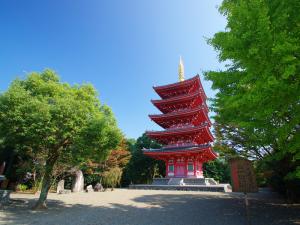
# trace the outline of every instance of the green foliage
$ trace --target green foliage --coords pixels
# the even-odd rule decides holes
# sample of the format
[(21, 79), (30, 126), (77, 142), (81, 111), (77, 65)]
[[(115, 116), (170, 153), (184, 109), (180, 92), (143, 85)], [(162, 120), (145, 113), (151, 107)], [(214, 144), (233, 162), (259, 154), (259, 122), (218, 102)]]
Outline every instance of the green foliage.
[(111, 187), (112, 189), (116, 187), (116, 186), (120, 184), (122, 174), (122, 170), (118, 167), (114, 167), (109, 170), (104, 172), (102, 175), (102, 182), (105, 187)]
[(224, 159), (219, 157), (215, 160), (208, 162), (204, 164), (204, 177), (213, 178), (217, 181), (221, 183), (230, 183), (230, 170), (228, 162)]
[[(99, 182), (101, 182), (102, 177), (108, 175), (109, 171), (111, 171), (111, 169), (116, 169), (114, 168), (120, 169), (122, 175), (124, 170), (130, 159), (131, 155), (131, 154), (129, 150), (129, 143), (123, 136), (122, 140), (117, 148), (111, 151), (109, 155), (105, 161), (99, 162), (94, 162), (88, 161), (81, 167), (83, 170), (85, 179), (85, 183), (86, 185), (90, 185), (90, 184), (94, 185)], [(119, 180), (118, 183), (119, 185)]]
[(66, 169), (82, 163), (87, 159), (101, 161), (105, 160), (111, 150), (117, 147), (121, 138), (121, 133), (117, 126), (116, 121), (109, 107), (100, 105), (96, 91), (92, 85), (88, 84), (78, 85), (72, 86), (66, 83), (62, 83), (57, 75), (52, 70), (46, 70), (41, 73), (30, 73), (25, 80), (18, 79), (12, 82), (8, 90), (0, 95), (0, 137), (3, 146), (9, 146), (18, 154), (24, 154), (29, 155), (40, 165), (45, 164), (43, 175), (43, 186), (41, 195), (45, 199), (49, 190), (54, 172), (61, 173)]
[(277, 169), (287, 163), (285, 173), (281, 173), (280, 183), (293, 179), (300, 179), (300, 116), (300, 59), (300, 13), (300, 0), (282, 0), (253, 0), (249, 1), (237, 0), (224, 0), (220, 8), (220, 12), (227, 17), (228, 23), (225, 31), (216, 33), (209, 43), (218, 51), (220, 60), (228, 63), (226, 70), (222, 71), (211, 71), (206, 73), (206, 79), (213, 81), (213, 88), (219, 91), (213, 101), (212, 108), (216, 113), (215, 119), (216, 125), (215, 133), (217, 138), (216, 147), (226, 154), (238, 154), (252, 159), (274, 161), (275, 165), (268, 164), (274, 176)]
[(153, 149), (162, 147), (158, 143), (148, 138), (145, 133), (140, 137), (139, 137), (135, 143), (131, 142), (130, 151), (131, 149), (131, 158), (124, 172), (122, 179), (122, 185), (129, 185), (130, 183), (139, 184), (151, 183), (154, 177), (163, 177), (165, 172), (165, 166), (164, 162), (153, 159), (143, 154), (142, 148), (147, 148), (145, 149), (153, 148)]
[(18, 184), (17, 186), (17, 190), (23, 192), (27, 190), (28, 188), (28, 186), (24, 184)]
[(41, 177), (36, 178), (38, 179), (33, 180), (32, 184), (31, 185), (31, 190), (35, 193), (38, 191), (40, 191), (42, 186), (42, 182)]
[(86, 186), (89, 185), (94, 185), (101, 181), (101, 176), (99, 174), (95, 173), (89, 174), (91, 173), (84, 173), (84, 182)]

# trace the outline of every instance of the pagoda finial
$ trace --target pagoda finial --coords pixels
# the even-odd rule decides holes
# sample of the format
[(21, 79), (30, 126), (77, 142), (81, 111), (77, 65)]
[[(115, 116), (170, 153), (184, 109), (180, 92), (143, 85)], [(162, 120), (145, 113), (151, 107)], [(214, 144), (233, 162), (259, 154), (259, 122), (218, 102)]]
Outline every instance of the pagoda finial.
[(179, 65), (178, 69), (179, 81), (184, 81), (185, 80), (184, 73), (184, 67), (183, 62), (181, 56), (180, 57)]

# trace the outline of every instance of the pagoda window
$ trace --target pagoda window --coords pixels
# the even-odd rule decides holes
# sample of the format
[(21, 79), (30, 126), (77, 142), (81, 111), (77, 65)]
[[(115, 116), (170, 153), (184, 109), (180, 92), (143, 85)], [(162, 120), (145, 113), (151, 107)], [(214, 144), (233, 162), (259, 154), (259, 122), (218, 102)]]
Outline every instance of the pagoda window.
[(169, 164), (168, 167), (168, 171), (170, 172), (174, 172), (174, 165), (173, 164)]
[(190, 172), (194, 171), (194, 167), (193, 163), (188, 163), (188, 167), (187, 165), (188, 168), (187, 168), (189, 172)]

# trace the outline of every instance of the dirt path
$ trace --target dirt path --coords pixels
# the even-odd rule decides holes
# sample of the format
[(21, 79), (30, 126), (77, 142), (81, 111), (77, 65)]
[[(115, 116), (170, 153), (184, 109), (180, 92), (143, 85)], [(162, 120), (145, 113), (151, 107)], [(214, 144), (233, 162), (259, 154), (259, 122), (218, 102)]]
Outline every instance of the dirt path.
[[(12, 199), (19, 200), (0, 210), (0, 224), (33, 224), (74, 225), (88, 224), (92, 225), (109, 224), (113, 224), (120, 225), (124, 224), (133, 225), (138, 224), (157, 225), (161, 224), (168, 225), (172, 225), (176, 224), (181, 225), (237, 225), (246, 224), (243, 196), (239, 194), (231, 193), (184, 192), (179, 191), (132, 190), (120, 189), (112, 192), (76, 193), (61, 195), (53, 194), (49, 194), (48, 210), (44, 211), (34, 211), (28, 210), (38, 196), (37, 195), (17, 194), (12, 194)], [(250, 201), (251, 207), (250, 211), (253, 225), (261, 225), (276, 224), (281, 225), (296, 224), (300, 224), (300, 205), (288, 206), (281, 201), (268, 198), (261, 194), (250, 195)]]

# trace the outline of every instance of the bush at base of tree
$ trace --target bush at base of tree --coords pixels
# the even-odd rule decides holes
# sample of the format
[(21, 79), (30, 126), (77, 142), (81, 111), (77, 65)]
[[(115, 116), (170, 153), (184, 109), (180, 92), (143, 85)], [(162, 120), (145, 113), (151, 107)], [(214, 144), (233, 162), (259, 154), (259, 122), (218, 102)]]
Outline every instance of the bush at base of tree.
[(118, 167), (116, 167), (109, 169), (109, 170), (102, 173), (102, 183), (104, 186), (105, 187), (109, 187), (113, 190), (116, 186), (120, 184), (122, 174), (122, 170)]
[(89, 161), (85, 162), (82, 168), (84, 174), (85, 180), (85, 185), (94, 185), (100, 182), (103, 176), (103, 173), (109, 171), (114, 168), (119, 168), (123, 175), (123, 172), (129, 161), (131, 157), (130, 149), (130, 145), (129, 141), (124, 138), (126, 137), (123, 137), (119, 145), (116, 149), (112, 150), (106, 160), (101, 162), (93, 162)]

